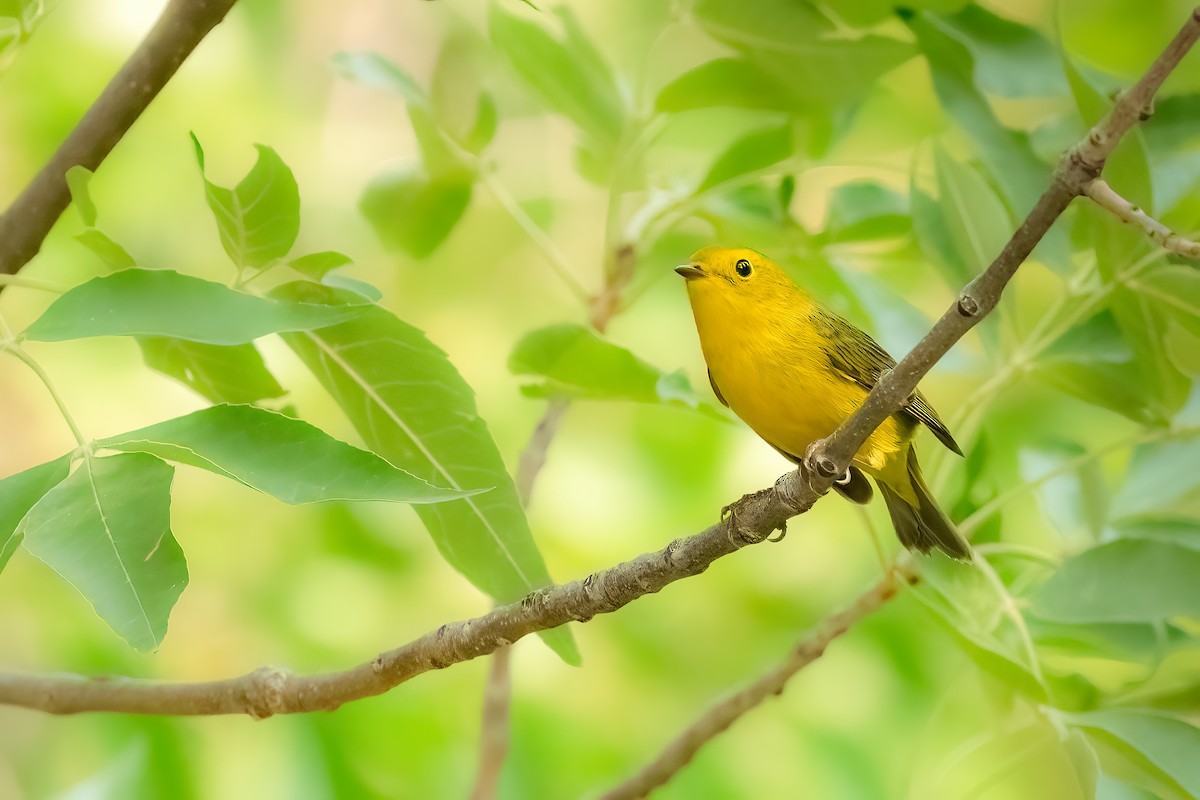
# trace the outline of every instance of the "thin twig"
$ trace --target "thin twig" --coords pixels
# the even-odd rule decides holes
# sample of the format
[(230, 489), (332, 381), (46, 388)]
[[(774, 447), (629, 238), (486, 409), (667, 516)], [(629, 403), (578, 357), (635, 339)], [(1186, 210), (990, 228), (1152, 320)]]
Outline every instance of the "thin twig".
[(1097, 178), (1084, 187), (1085, 194), (1100, 206), (1109, 211), (1123, 221), (1141, 228), (1146, 235), (1166, 250), (1175, 254), (1194, 259), (1200, 259), (1200, 242), (1188, 239), (1178, 234), (1131, 203), (1119, 194), (1104, 180)]
[(545, 463), (549, 446), (557, 432), (559, 424), (569, 405), (569, 401), (564, 398), (555, 398), (550, 400), (543, 415), (535, 427), (528, 443), (521, 454), (515, 480), (517, 491), (523, 505), (528, 506), (536, 479)]
[(495, 797), (503, 765), (509, 749), (510, 741), (509, 727), (511, 695), (511, 678), (510, 674), (511, 646), (506, 646), (497, 650), (492, 656), (492, 664), (485, 689), (480, 741), (480, 759), (475, 784), (471, 794), (471, 800), (490, 800)]
[(94, 172), (199, 43), (225, 16), (237, 0), (169, 0), (163, 12), (144, 40), (121, 68), (52, 157), (0, 218), (0, 273), (15, 273), (37, 254), (46, 236), (71, 199), (64, 174), (73, 166), (83, 166)]
[(905, 566), (890, 569), (877, 584), (862, 594), (847, 608), (825, 619), (817, 629), (794, 647), (786, 660), (771, 669), (749, 685), (710, 707), (639, 772), (601, 796), (601, 800), (627, 800), (644, 797), (654, 789), (664, 784), (692, 759), (701, 747), (728, 728), (747, 712), (771, 697), (780, 694), (794, 675), (821, 656), (832, 642), (863, 618), (874, 612), (893, 598), (902, 582), (916, 582), (916, 576), (909, 561)]

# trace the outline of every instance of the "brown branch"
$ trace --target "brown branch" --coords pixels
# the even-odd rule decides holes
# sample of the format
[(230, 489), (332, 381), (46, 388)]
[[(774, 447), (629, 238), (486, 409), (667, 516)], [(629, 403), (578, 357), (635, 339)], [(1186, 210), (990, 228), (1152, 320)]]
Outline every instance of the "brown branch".
[(49, 161), (0, 218), (0, 273), (14, 274), (38, 253), (43, 241), (71, 200), (64, 175), (72, 166), (82, 166), (94, 172), (197, 45), (225, 16), (237, 0), (169, 0), (162, 14), (141, 44), (113, 78)]
[(1101, 207), (1112, 213), (1124, 222), (1140, 228), (1150, 238), (1166, 250), (1175, 254), (1194, 259), (1200, 259), (1200, 241), (1191, 240), (1177, 234), (1165, 225), (1152, 217), (1117, 193), (1106, 181), (1097, 178), (1084, 187), (1084, 193)]
[(511, 646), (504, 646), (494, 652), (484, 695), (484, 707), (482, 716), (479, 766), (474, 787), (471, 794), (471, 800), (489, 800), (495, 796), (504, 762), (509, 750), (510, 738), (509, 729), (511, 694), (511, 678), (510, 674)]
[(1100, 174), (1105, 159), (1200, 33), (1199, 8), (1148, 72), (1081, 143), (1065, 154), (1048, 189), (997, 258), (963, 293), (923, 340), (873, 390), (861, 408), (828, 439), (820, 442), (807, 462), (817, 465), (819, 475), (804, 466), (780, 478), (773, 487), (748, 495), (732, 505), (726, 518), (703, 531), (578, 581), (549, 587), (474, 619), (448, 624), (369, 662), (341, 672), (300, 677), (270, 666), (237, 678), (199, 683), (164, 683), (134, 679), (0, 673), (0, 703), (62, 714), (89, 711), (186, 715), (245, 713), (260, 719), (274, 714), (334, 709), (345, 702), (376, 695), (425, 672), (488, 654), (533, 632), (611, 612), (647, 594), (658, 592), (674, 581), (702, 572), (716, 559), (763, 540), (793, 516), (805, 512), (828, 488), (833, 476), (840, 474), (871, 430), (905, 401), (932, 363), (994, 307), (1005, 284), (1071, 199)]
[(702, 746), (727, 729), (742, 716), (771, 697), (782, 693), (788, 681), (798, 672), (821, 656), (832, 642), (846, 632), (859, 621), (880, 608), (895, 596), (901, 583), (914, 583), (918, 580), (910, 560), (905, 566), (892, 568), (877, 584), (862, 594), (848, 607), (824, 620), (818, 628), (795, 645), (787, 658), (747, 686), (711, 706), (640, 771), (601, 796), (601, 800), (626, 800), (645, 797), (654, 789), (665, 784), (683, 767), (689, 763)]

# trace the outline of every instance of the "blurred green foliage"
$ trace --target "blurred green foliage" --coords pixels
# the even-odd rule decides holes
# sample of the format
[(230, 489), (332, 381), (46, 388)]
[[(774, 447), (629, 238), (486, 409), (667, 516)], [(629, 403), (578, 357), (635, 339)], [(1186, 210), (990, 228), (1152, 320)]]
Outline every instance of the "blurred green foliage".
[[(671, 269), (704, 243), (745, 244), (772, 255), (819, 297), (901, 356), (1002, 244), (1048, 182), (1054, 159), (1108, 109), (1186, 19), (1188, 3), (922, 0), (914, 3), (620, 0), (606, 4), (509, 2), (317, 4), (244, 0), (212, 34), (95, 175), (71, 173), (74, 206), (0, 303), (7, 329), (26, 332), (22, 355), (50, 375), (86, 446), (145, 451), (81, 458), (46, 387), (16, 359), (5, 359), (0, 494), (0, 626), (5, 668), (193, 680), (235, 675), (271, 662), (310, 672), (340, 668), (548, 581), (586, 575), (711, 523), (722, 505), (775, 479), (788, 465), (709, 400), (686, 298)], [(845, 635), (774, 703), (745, 717), (659, 793), (664, 797), (1174, 798), (1198, 796), (1200, 509), (1200, 272), (1098, 210), (1077, 202), (1020, 272), (998, 310), (944, 360), (923, 385), (968, 454), (964, 462), (931, 449), (930, 483), (981, 553), (978, 569), (925, 560), (920, 583)], [(787, 541), (742, 552), (664, 593), (574, 628), (580, 669), (529, 641), (514, 651), (513, 748), (500, 785), (503, 797), (575, 797), (610, 785), (648, 759), (715, 697), (773, 664), (810, 627), (870, 583), (880, 569), (876, 547), (896, 551), (883, 511), (827, 500), (793, 523)], [(486, 664), (472, 661), (327, 714), (278, 720), (52, 717), (0, 708), (0, 797), (463, 797), (472, 783)], [(27, 182), (150, 24), (152, 9), (0, 1), (0, 204)], [(1104, 173), (1117, 190), (1185, 235), (1200, 229), (1200, 71), (1194, 54), (1168, 82), (1151, 116), (1122, 142)], [(238, 486), (304, 488), (304, 499), (398, 498), (388, 472), (482, 495), (414, 507), (364, 503), (288, 507)], [(526, 513), (510, 477), (549, 397), (571, 399)], [(101, 531), (158, 556), (124, 572), (87, 549)], [(46, 565), (64, 575), (142, 654), (124, 644)], [(129, 627), (130, 599), (153, 598), (144, 629)], [(546, 639), (568, 662), (578, 657), (570, 633), (554, 631)], [(209, 469), (175, 471), (147, 452)], [(346, 479), (368, 461), (376, 482)]]

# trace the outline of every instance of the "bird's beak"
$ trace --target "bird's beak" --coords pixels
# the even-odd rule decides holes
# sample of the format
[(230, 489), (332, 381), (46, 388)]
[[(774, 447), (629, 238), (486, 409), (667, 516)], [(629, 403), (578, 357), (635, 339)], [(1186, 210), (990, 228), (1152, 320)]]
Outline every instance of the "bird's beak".
[(688, 281), (703, 277), (707, 275), (700, 267), (693, 265), (684, 265), (676, 268), (675, 271), (682, 276)]

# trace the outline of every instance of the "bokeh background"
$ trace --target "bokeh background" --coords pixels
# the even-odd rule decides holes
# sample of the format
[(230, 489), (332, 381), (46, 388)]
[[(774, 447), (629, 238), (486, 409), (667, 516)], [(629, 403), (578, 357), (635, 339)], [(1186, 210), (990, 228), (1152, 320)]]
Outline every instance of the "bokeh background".
[[(255, 142), (273, 146), (295, 173), (303, 202), (299, 251), (339, 249), (355, 259), (346, 273), (380, 287), (384, 305), (443, 347), (470, 384), (501, 451), (512, 468), (547, 403), (522, 394), (507, 357), (523, 334), (548, 324), (588, 321), (588, 314), (511, 212), (543, 229), (580, 285), (597, 292), (616, 244), (632, 243), (637, 265), (606, 335), (665, 373), (681, 369), (702, 396), (707, 382), (684, 290), (671, 268), (714, 240), (759, 248), (899, 357), (918, 339), (1027, 210), (1019, 177), (1049, 166), (1111, 92), (1137, 76), (1188, 15), (1182, 0), (928, 1), (901, 15), (885, 4), (618, 0), (609, 3), (425, 2), (243, 0), (204, 42), (92, 179), (100, 227), (146, 265), (229, 282), (233, 277), (205, 202), (189, 131), (204, 143), (210, 179), (231, 186), (252, 164)], [(954, 459), (924, 432), (917, 443), (936, 494), (959, 520), (1000, 498), (975, 530), (997, 578), (930, 563), (930, 584), (909, 591), (850, 631), (774, 699), (713, 742), (659, 797), (967, 798), (1093, 797), (1188, 796), (1185, 780), (1111, 736), (1079, 737), (1069, 715), (1131, 701), (1187, 717), (1197, 712), (1195, 619), (1179, 615), (1081, 630), (1029, 618), (1027, 596), (1068, 555), (1130, 532), (1129, 516), (1167, 510), (1151, 533), (1196, 542), (1198, 448), (1185, 433), (1199, 424), (1194, 282), (1182, 279), (1136, 336), (1100, 272), (1169, 262), (1094, 212), (1072, 210), (1054, 242), (1020, 273), (997, 314), (955, 348), (922, 385), (970, 455)], [(118, 639), (69, 585), (24, 551), (0, 574), (0, 658), (3, 668), (195, 680), (237, 675), (267, 663), (309, 672), (348, 667), (439, 625), (487, 611), (491, 602), (445, 564), (409, 508), (380, 504), (290, 507), (197, 470), (177, 471), (172, 523), (192, 575), (159, 652), (142, 656)], [(513, 652), (512, 744), (500, 796), (561, 798), (594, 795), (643, 763), (716, 698), (780, 660), (805, 632), (872, 583), (898, 548), (880, 502), (863, 511), (832, 498), (790, 525), (787, 539), (724, 558), (705, 573), (575, 629), (585, 664), (572, 669), (532, 636)], [(269, 719), (163, 719), (97, 715), (62, 718), (0, 708), (0, 797), (465, 797), (474, 779), (487, 659), (432, 673), (336, 712)], [(727, 502), (773, 482), (788, 465), (742, 425), (683, 405), (579, 399), (567, 410), (528, 509), (536, 539), (556, 580), (579, 577), (708, 526)], [(83, 3), (51, 2), (26, 40), (8, 43), (0, 76), (0, 204), (7, 205), (54, 150), (155, 19), (160, 2)], [(423, 163), (403, 97), (334, 70), (335, 53), (371, 51), (391, 60), (437, 97), (447, 125), (468, 129), (480, 90), (493, 97), (499, 125), (461, 219), (439, 208), (388, 201), (388, 180)], [(204, 399), (144, 366), (132, 341), (102, 339), (31, 345), (87, 435), (100, 438), (205, 406)], [(1122, 146), (1126, 193), (1185, 232), (1200, 227), (1200, 61), (1193, 55), (1168, 86), (1162, 112)], [(616, 135), (592, 106), (573, 112), (512, 56), (539, 51), (497, 41), (497, 13), (563, 38), (570, 27), (598, 53), (565, 46), (572, 62), (605, 64), (618, 103)], [(18, 361), (0, 362), (0, 476), (59, 456), (73, 440), (42, 387)], [(353, 428), (292, 352), (271, 337), (260, 345), (299, 415), (346, 441), (360, 442)], [(82, 224), (70, 209), (23, 275), (68, 287), (104, 271), (74, 237)], [(676, 81), (691, 69), (728, 56), (756, 65), (772, 82)], [(34, 320), (55, 295), (15, 286), (0, 295), (0, 311), (15, 330)], [(981, 146), (971, 92), (1019, 144)], [(1136, 437), (1175, 448), (1137, 473)], [(546, 81), (564, 73), (550, 59), (534, 60)], [(1024, 690), (1031, 675), (1051, 686), (1048, 697)], [(746, 134), (775, 133), (733, 150)], [(1118, 581), (1101, 592), (1137, 591)]]

